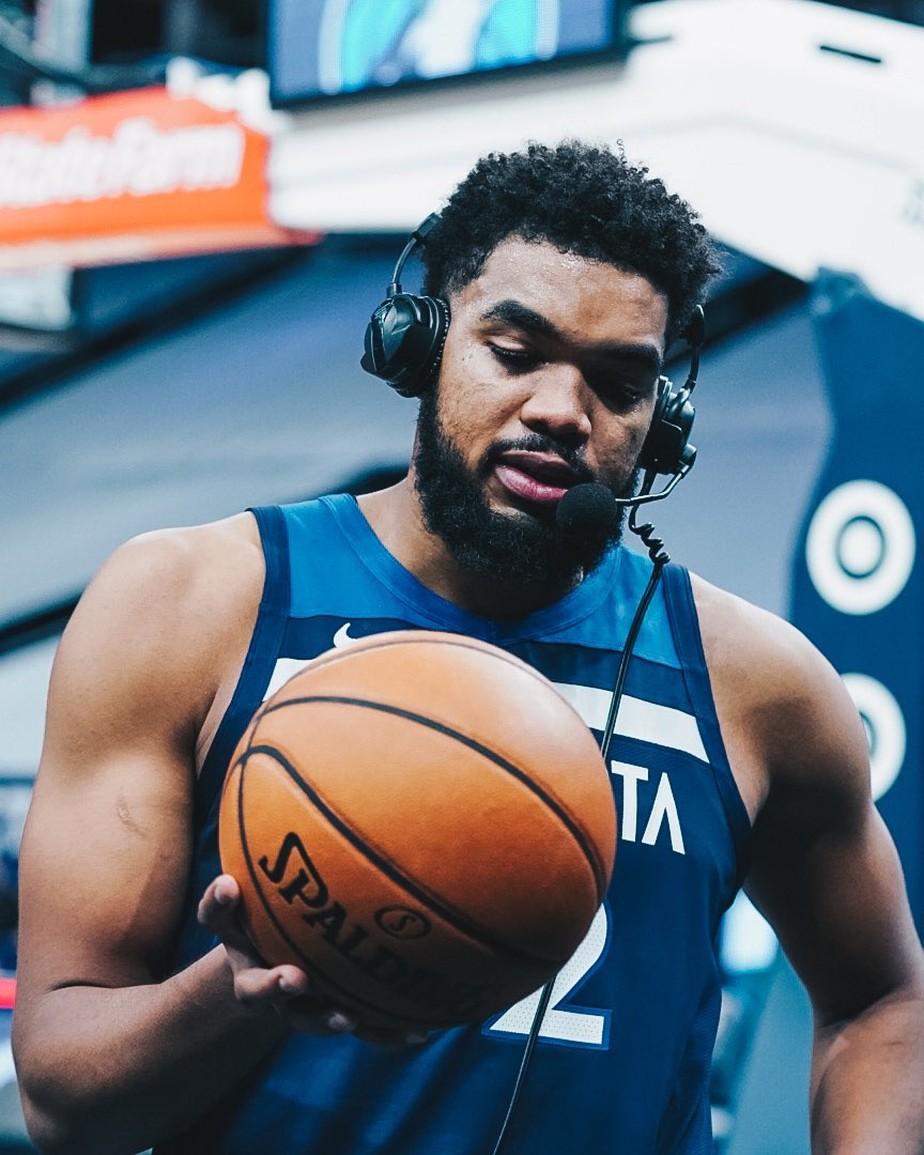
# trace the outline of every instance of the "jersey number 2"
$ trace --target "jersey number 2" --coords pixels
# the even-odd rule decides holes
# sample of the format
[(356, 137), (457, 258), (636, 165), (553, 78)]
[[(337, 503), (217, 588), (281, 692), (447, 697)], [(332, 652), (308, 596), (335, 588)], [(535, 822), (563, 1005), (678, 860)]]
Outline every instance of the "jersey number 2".
[[(607, 911), (604, 905), (597, 912), (585, 938), (555, 978), (550, 1000), (544, 1016), (539, 1036), (539, 1040), (566, 1045), (604, 1049), (608, 1047), (611, 1011), (605, 1009), (571, 1008), (566, 1005), (570, 996), (576, 993), (599, 964), (606, 949), (609, 932)], [(529, 1034), (542, 992), (536, 991), (488, 1022), (483, 1029), (487, 1036), (524, 1037)]]

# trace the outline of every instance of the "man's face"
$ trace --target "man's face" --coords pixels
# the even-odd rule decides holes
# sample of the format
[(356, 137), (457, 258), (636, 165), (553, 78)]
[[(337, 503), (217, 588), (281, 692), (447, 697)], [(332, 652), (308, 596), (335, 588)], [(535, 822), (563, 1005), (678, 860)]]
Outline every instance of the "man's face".
[(441, 537), (454, 559), (468, 572), (502, 584), (567, 589), (580, 573), (597, 565), (608, 543), (605, 533), (570, 542), (555, 526), (555, 509), (566, 490), (581, 482), (600, 481), (618, 496), (628, 496), (634, 488), (637, 460), (651, 419), (663, 354), (667, 299), (641, 275), (561, 252), (552, 245), (511, 238), (501, 243), (487, 261), (482, 274), (450, 299), (452, 317), (436, 389), (422, 400), (413, 473), (427, 529)]

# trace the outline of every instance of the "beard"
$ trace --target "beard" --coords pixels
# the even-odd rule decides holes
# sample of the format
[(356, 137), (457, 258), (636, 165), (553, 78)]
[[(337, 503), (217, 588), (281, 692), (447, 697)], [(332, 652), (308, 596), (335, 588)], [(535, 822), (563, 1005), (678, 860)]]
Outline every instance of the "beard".
[(415, 458), (415, 484), (427, 530), (442, 539), (453, 559), (467, 572), (501, 587), (548, 591), (553, 597), (562, 595), (599, 565), (609, 547), (620, 539), (626, 509), (622, 507), (614, 525), (604, 525), (596, 532), (582, 533), (579, 539), (557, 525), (554, 517), (515, 511), (503, 514), (490, 509), (483, 486), (500, 456), (511, 450), (550, 452), (559, 455), (576, 474), (575, 482), (597, 482), (606, 485), (617, 498), (630, 497), (635, 491), (639, 471), (633, 471), (618, 489), (593, 473), (577, 451), (537, 432), (515, 441), (495, 442), (474, 472), (470, 471), (455, 443), (446, 435), (440, 423), (436, 388), (423, 395), (418, 418)]

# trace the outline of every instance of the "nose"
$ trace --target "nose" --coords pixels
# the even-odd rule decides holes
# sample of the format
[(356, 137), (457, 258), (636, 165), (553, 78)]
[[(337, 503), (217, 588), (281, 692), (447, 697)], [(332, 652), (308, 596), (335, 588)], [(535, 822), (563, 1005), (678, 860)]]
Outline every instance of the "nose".
[(568, 445), (581, 446), (589, 439), (592, 427), (589, 411), (590, 392), (580, 371), (574, 366), (562, 363), (543, 366), (541, 371), (532, 375), (531, 381), (532, 389), (521, 406), (520, 417), (524, 425), (531, 430), (547, 434)]

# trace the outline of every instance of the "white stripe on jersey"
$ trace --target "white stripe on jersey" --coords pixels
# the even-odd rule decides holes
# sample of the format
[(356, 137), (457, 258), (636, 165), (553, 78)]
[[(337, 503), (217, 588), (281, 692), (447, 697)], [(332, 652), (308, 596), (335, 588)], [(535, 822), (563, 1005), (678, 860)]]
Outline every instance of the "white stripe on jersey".
[[(626, 695), (621, 704), (616, 727), (616, 733), (687, 753), (704, 762), (708, 761), (696, 718), (680, 710)], [(580, 685), (553, 683), (561, 694), (577, 711), (589, 727), (602, 732), (605, 725), (612, 695), (611, 691)], [(277, 662), (264, 696), (264, 700), (309, 663), (307, 659), (279, 658)]]
[[(688, 753), (705, 763), (708, 759), (695, 716), (675, 708), (624, 695), (620, 706), (615, 733)], [(612, 697), (612, 691), (580, 685), (554, 683), (559, 692), (577, 711), (589, 727), (603, 732)]]
[(274, 693), (291, 678), (310, 663), (311, 659), (285, 658), (278, 658), (275, 664), (273, 672), (263, 697), (264, 701)]

